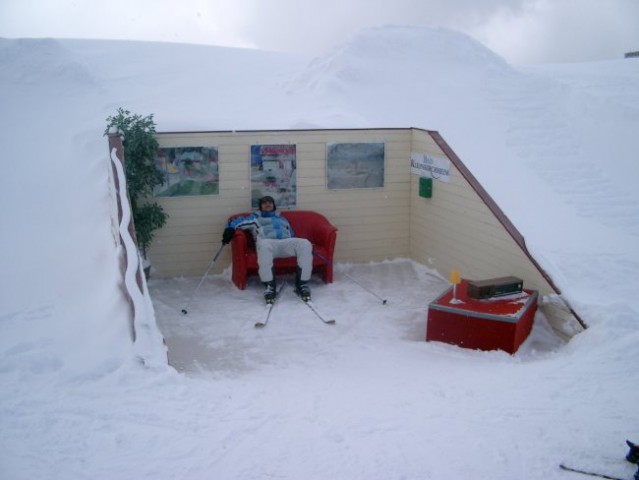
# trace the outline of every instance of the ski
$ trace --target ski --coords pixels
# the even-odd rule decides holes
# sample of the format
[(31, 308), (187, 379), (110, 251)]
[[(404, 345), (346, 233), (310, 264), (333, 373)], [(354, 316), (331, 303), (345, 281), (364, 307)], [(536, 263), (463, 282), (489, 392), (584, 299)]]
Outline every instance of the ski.
[(318, 319), (322, 321), (323, 323), (331, 325), (336, 323), (336, 319), (328, 319), (321, 314), (314, 305), (311, 300), (305, 301), (298, 295), (296, 295), (299, 300), (307, 306), (308, 306)]
[(273, 309), (278, 298), (286, 283), (284, 281), (281, 285), (277, 291), (276, 297), (273, 302), (266, 304), (264, 312), (262, 318), (255, 322), (254, 327), (261, 328), (266, 326), (270, 318)]
[(274, 303), (270, 303), (265, 306), (265, 310), (262, 318), (255, 322), (254, 327), (258, 328), (265, 327), (267, 324), (269, 320), (272, 310), (274, 306)]
[(593, 472), (575, 468), (567, 466), (564, 464), (559, 464), (560, 468), (564, 470), (579, 473), (585, 475), (606, 479), (611, 480), (626, 480), (619, 477), (611, 476), (601, 473)]

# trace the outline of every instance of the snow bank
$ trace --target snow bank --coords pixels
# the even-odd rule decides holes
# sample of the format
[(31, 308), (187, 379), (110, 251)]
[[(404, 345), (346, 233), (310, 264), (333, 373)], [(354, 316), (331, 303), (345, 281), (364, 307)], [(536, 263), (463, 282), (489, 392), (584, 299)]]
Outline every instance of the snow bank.
[[(624, 439), (639, 431), (636, 413), (637, 320), (639, 204), (634, 186), (639, 118), (639, 62), (634, 59), (584, 64), (515, 68), (467, 37), (447, 30), (388, 27), (366, 31), (318, 60), (238, 49), (126, 42), (34, 40), (0, 40), (0, 140), (4, 162), (1, 265), (4, 280), (0, 295), (0, 475), (4, 478), (298, 478), (565, 478), (556, 466), (561, 459), (598, 463), (628, 478), (635, 470), (623, 463)], [(439, 131), (523, 233), (530, 247), (591, 328), (564, 346), (538, 319), (534, 333), (518, 355), (471, 351), (422, 341), (428, 290), (440, 290), (446, 284), (409, 261), (341, 267), (395, 301), (388, 308), (370, 304), (369, 295), (341, 278), (332, 286), (314, 285), (314, 296), (339, 320), (335, 328), (313, 323), (295, 303), (283, 304), (279, 316), (259, 337), (250, 321), (260, 301), (257, 287), (241, 293), (230, 288), (228, 274), (211, 277), (186, 318), (174, 315), (198, 279), (174, 279), (150, 286), (163, 332), (169, 342), (203, 360), (197, 366), (183, 357), (180, 375), (171, 369), (146, 371), (135, 363), (111, 223), (105, 119), (121, 106), (141, 114), (154, 113), (160, 130), (258, 129), (302, 127), (420, 127)], [(227, 292), (223, 310), (215, 303), (218, 292)]]

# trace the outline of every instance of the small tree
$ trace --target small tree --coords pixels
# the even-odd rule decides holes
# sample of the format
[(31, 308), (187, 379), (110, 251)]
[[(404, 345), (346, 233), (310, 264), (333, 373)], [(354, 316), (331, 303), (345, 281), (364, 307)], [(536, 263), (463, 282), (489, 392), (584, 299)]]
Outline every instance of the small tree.
[(156, 168), (154, 160), (156, 156), (159, 145), (154, 135), (156, 131), (152, 114), (144, 117), (119, 108), (116, 115), (107, 117), (106, 135), (116, 130), (122, 137), (124, 153), (126, 179), (137, 241), (143, 256), (146, 257), (146, 252), (154, 237), (154, 232), (165, 224), (168, 216), (159, 204), (150, 201), (155, 186), (164, 184), (164, 178), (161, 171)]

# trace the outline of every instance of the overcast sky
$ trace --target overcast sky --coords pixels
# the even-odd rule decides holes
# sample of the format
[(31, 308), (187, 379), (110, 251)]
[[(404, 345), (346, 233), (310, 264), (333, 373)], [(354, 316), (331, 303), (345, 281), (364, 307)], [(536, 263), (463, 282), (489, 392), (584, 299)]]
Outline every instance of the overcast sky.
[(346, 41), (362, 28), (383, 25), (441, 26), (463, 31), (515, 64), (567, 62), (622, 58), (625, 52), (639, 50), (639, 0), (107, 0), (0, 0), (0, 37), (10, 38), (31, 37), (124, 39), (206, 44), (309, 53), (315, 56), (324, 54), (332, 47)]

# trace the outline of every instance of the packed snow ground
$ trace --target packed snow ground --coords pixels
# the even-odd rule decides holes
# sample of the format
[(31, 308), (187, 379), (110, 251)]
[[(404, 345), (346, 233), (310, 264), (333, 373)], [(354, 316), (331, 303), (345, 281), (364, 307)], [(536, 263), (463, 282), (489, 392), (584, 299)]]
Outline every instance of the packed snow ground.
[[(319, 278), (313, 278), (312, 287), (315, 304), (326, 319), (336, 319), (338, 325), (332, 328), (323, 324), (293, 293), (294, 278), (287, 275), (277, 281), (284, 284), (279, 303), (273, 311), (267, 330), (255, 330), (254, 323), (264, 315), (261, 284), (253, 277), (246, 291), (237, 290), (230, 280), (230, 272), (207, 278), (194, 298), (189, 300), (199, 283), (198, 279), (151, 280), (150, 285), (160, 329), (166, 334), (171, 364), (187, 374), (230, 374), (247, 369), (252, 370), (264, 364), (313, 364), (323, 357), (332, 358), (350, 354), (341, 351), (347, 342), (350, 350), (371, 350), (381, 356), (380, 342), (423, 342), (426, 334), (425, 321), (428, 304), (450, 286), (438, 273), (404, 258), (388, 262), (363, 265), (340, 264), (335, 283), (326, 286)], [(534, 357), (554, 350), (564, 343), (552, 333), (544, 318), (539, 317), (539, 332), (527, 342), (527, 348), (518, 351), (520, 357)], [(187, 307), (188, 315), (181, 315), (182, 307)], [(385, 306), (379, 298), (388, 300)], [(376, 369), (378, 361), (372, 360)]]
[[(639, 312), (635, 298), (639, 285), (639, 195), (638, 191), (639, 59), (622, 59), (587, 64), (514, 67), (462, 34), (446, 30), (388, 27), (364, 31), (345, 45), (315, 60), (275, 53), (211, 47), (100, 41), (0, 40), (0, 140), (3, 156), (1, 269), (4, 277), (0, 298), (0, 479), (220, 478), (360, 479), (578, 478), (556, 468), (562, 460), (630, 478), (636, 469), (624, 462), (625, 438), (639, 440), (637, 352)], [(149, 283), (160, 328), (165, 337), (173, 367), (145, 369), (134, 359), (111, 228), (105, 119), (121, 106), (140, 114), (154, 113), (159, 130), (264, 129), (318, 127), (418, 127), (438, 130), (526, 237), (528, 245), (590, 327), (566, 344), (555, 337), (540, 314), (531, 336), (515, 356), (424, 342), (426, 304), (447, 285), (439, 274), (406, 259), (363, 265), (339, 265), (334, 285), (313, 282), (313, 294), (322, 310), (339, 321), (334, 327), (322, 324), (286, 290), (269, 326), (259, 332), (251, 326), (261, 311), (258, 285), (241, 292), (232, 288), (228, 272), (207, 278), (184, 316), (178, 314), (200, 278), (154, 279)], [(344, 271), (390, 300), (386, 306), (348, 279)]]

